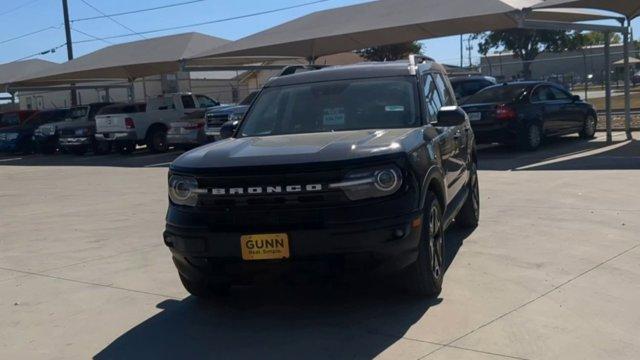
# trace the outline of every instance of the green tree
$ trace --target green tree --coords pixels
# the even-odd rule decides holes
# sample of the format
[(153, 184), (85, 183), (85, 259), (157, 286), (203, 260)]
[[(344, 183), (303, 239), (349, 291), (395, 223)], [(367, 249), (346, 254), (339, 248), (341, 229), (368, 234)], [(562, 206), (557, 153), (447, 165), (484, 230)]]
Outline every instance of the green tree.
[[(604, 45), (605, 41), (605, 36), (603, 32), (599, 32), (587, 32), (577, 35), (578, 40), (581, 46), (585, 46)], [(611, 44), (622, 44), (622, 37), (617, 33), (610, 33)]]
[(415, 42), (406, 42), (397, 44), (380, 46), (368, 48), (356, 51), (356, 53), (366, 60), (369, 61), (394, 61), (408, 58), (409, 55), (414, 54), (420, 54), (422, 51), (422, 44)]
[(523, 64), (522, 75), (525, 79), (531, 79), (532, 74), (531, 69), (532, 63), (542, 52), (561, 52), (574, 50), (580, 47), (580, 43), (577, 35), (573, 32), (520, 29), (510, 29), (476, 34), (475, 38), (480, 40), (479, 47), (479, 52), (485, 56), (493, 49), (501, 49), (513, 52), (515, 58), (522, 60)]

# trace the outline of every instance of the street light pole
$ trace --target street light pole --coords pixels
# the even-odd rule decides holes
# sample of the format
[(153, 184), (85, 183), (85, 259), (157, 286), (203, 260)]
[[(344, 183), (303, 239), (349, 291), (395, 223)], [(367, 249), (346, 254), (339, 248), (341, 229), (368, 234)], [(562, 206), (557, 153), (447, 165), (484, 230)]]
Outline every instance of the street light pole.
[[(62, 0), (62, 4), (64, 16), (64, 20), (66, 37), (66, 43), (68, 58), (68, 60), (73, 60), (74, 57), (73, 52), (73, 45), (71, 35), (71, 30), (69, 17), (68, 4), (68, 0)], [(75, 89), (70, 90), (71, 106), (77, 106), (77, 94)]]

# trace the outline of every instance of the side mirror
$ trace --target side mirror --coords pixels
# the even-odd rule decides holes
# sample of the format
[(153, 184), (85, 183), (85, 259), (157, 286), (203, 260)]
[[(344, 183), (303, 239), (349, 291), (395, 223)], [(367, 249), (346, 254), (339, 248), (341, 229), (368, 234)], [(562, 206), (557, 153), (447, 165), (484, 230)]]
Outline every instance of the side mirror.
[(455, 106), (441, 108), (437, 115), (437, 122), (434, 126), (445, 127), (452, 127), (464, 125), (467, 119), (467, 115), (463, 109), (459, 107)]
[(572, 97), (572, 101), (574, 102), (578, 102), (581, 101), (581, 97), (578, 95), (573, 95)]
[(233, 137), (237, 129), (240, 122), (238, 121), (228, 121), (222, 125), (220, 129), (220, 135), (222, 139), (225, 139)]

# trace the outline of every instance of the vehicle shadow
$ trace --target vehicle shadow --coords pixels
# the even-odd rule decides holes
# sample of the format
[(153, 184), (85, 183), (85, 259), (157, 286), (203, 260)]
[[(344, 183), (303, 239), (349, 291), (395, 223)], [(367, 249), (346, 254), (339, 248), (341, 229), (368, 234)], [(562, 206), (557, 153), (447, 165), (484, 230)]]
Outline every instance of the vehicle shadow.
[(537, 151), (533, 152), (520, 151), (508, 146), (492, 146), (482, 147), (478, 153), (480, 170), (505, 171), (533, 171), (552, 170), (557, 171), (568, 170), (635, 170), (640, 169), (640, 142), (636, 140), (628, 141), (617, 138), (612, 144), (608, 144), (600, 138), (595, 140), (586, 141), (577, 137), (568, 136), (550, 139)]
[[(181, 300), (166, 300), (157, 305), (159, 313), (131, 329), (95, 355), (94, 359), (142, 359), (189, 358), (294, 359), (317, 359), (372, 358), (380, 354), (402, 338), (411, 326), (424, 317), (431, 307), (438, 305), (443, 299), (416, 298), (399, 290), (396, 278), (374, 279), (338, 284), (256, 287), (234, 289), (228, 299), (206, 303), (191, 297)], [(452, 230), (448, 235), (447, 258), (452, 262), (470, 232)]]

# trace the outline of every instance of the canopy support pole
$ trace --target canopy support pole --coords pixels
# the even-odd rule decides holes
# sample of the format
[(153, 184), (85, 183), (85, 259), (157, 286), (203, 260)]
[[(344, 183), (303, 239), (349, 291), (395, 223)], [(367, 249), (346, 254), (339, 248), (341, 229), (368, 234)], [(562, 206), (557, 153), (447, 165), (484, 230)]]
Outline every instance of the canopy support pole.
[(631, 140), (633, 139), (631, 131), (631, 106), (630, 65), (629, 57), (630, 57), (629, 30), (631, 25), (629, 20), (628, 25), (629, 25), (623, 33), (624, 51), (624, 81), (625, 103), (625, 128), (627, 140)]
[(130, 103), (134, 103), (135, 101), (135, 90), (134, 83), (135, 79), (130, 78), (128, 82), (129, 82), (128, 91), (128, 98)]
[(605, 86), (606, 120), (606, 128), (607, 136), (606, 134), (607, 143), (610, 144), (613, 142), (612, 133), (612, 120), (611, 97), (611, 70), (610, 47), (610, 34), (609, 30), (604, 32), (605, 38), (605, 72), (604, 76)]
[(109, 102), (111, 101), (110, 93), (110, 89), (108, 88), (109, 87), (105, 88), (105, 93), (106, 101)]

